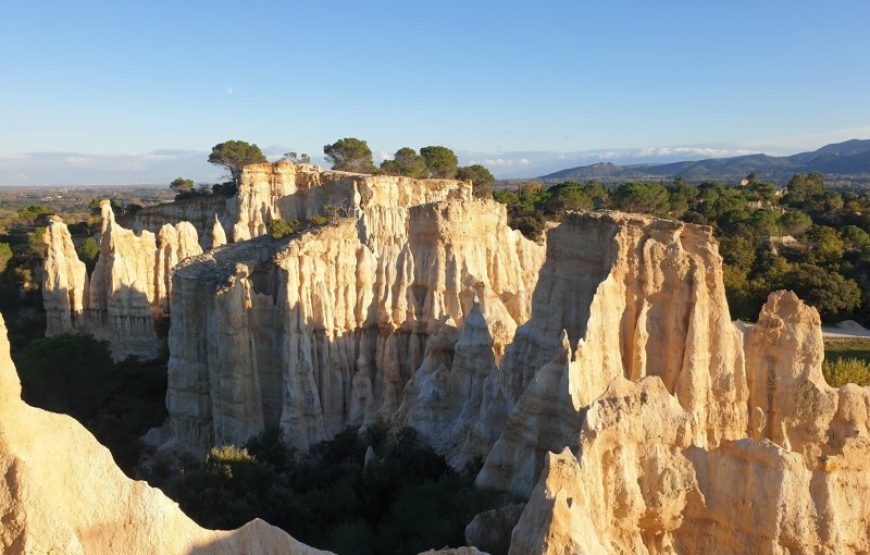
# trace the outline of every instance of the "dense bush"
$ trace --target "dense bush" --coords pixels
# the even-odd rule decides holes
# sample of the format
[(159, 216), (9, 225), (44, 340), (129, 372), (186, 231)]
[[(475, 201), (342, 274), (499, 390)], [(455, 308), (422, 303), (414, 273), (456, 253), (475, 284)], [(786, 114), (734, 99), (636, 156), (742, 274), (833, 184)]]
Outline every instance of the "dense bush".
[[(414, 430), (407, 428), (389, 437), (382, 428), (373, 428), (362, 434), (347, 431), (312, 447), (306, 454), (299, 454), (282, 442), (277, 430), (270, 430), (253, 439), (242, 450), (230, 446), (213, 449), (202, 462), (189, 462), (158, 482), (170, 496), (177, 500), (186, 513), (202, 525), (211, 528), (234, 528), (257, 516), (286, 530), (299, 540), (346, 555), (415, 554), (433, 546), (464, 544), (464, 527), (477, 513), (510, 502), (504, 494), (478, 490), (473, 484), (473, 471), (457, 472), (422, 442)], [(367, 446), (372, 446), (377, 457), (365, 464)]]
[(267, 232), (276, 239), (279, 239), (291, 235), (299, 230), (301, 226), (300, 222), (297, 220), (286, 221), (279, 218), (273, 218), (267, 225)]

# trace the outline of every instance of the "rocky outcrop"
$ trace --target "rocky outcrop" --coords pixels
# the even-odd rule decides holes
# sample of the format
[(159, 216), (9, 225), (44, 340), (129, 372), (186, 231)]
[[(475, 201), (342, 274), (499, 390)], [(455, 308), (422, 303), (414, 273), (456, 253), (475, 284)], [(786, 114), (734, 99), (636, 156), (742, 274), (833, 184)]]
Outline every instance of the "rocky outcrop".
[(466, 543), (492, 555), (507, 555), (510, 545), (512, 532), (519, 520), (525, 508), (525, 503), (512, 503), (499, 508), (486, 511), (475, 516), (465, 529), (465, 535)]
[(154, 321), (167, 316), (172, 270), (179, 260), (203, 252), (198, 243), (197, 232), (191, 224), (184, 222), (175, 225), (165, 224), (157, 237), (147, 230), (137, 234), (117, 224), (109, 202), (101, 203), (102, 223), (99, 258), (91, 275), (86, 277), (84, 264), (78, 260), (67, 227), (59, 219), (51, 222), (44, 237), (48, 245), (44, 269), (43, 293), (48, 322), (46, 335), (84, 331), (109, 342), (114, 358), (121, 359), (131, 355), (155, 359), (159, 355), (160, 345)]
[(211, 237), (210, 246), (212, 249), (221, 247), (227, 243), (227, 239), (225, 231), (222, 224), (216, 215), (211, 230)]
[[(580, 448), (577, 456), (568, 449), (548, 456), (542, 476), (513, 535), (511, 554), (560, 553), (862, 553), (870, 549), (870, 506), (850, 501), (870, 494), (870, 442), (867, 431), (870, 390), (849, 384), (837, 390), (827, 386), (818, 371), (821, 361), (821, 339), (816, 311), (802, 304), (792, 293), (773, 293), (762, 312), (758, 328), (747, 337), (747, 372), (753, 385), (763, 377), (767, 394), (753, 398), (741, 408), (754, 416), (749, 436), (706, 446), (692, 445), (697, 421), (666, 388), (660, 377), (648, 377), (637, 383), (616, 377), (604, 395), (589, 406), (580, 435)], [(783, 389), (796, 393), (787, 404), (773, 405)], [(781, 434), (775, 441), (761, 436)], [(766, 353), (760, 360), (752, 355)]]
[(46, 257), (43, 265), (42, 280), (43, 301), (46, 314), (46, 335), (52, 335), (69, 332), (82, 322), (86, 302), (87, 280), (86, 266), (78, 257), (70, 234), (66, 226), (58, 216), (52, 216), (47, 227), (44, 236), (47, 246)]
[(369, 220), (366, 225), (367, 229), (389, 231), (388, 235), (395, 235), (395, 226), (403, 226), (407, 216), (406, 211), (411, 207), (453, 198), (469, 198), (471, 193), (470, 182), (442, 179), (429, 179), (421, 180), (398, 176), (376, 176), (335, 171), (324, 171), (318, 166), (281, 161), (276, 163), (253, 164), (244, 167), (237, 195), (227, 203), (227, 220), (233, 223), (233, 241), (239, 241), (265, 235), (268, 222), (275, 218), (300, 221), (327, 214), (334, 214), (340, 217), (363, 217)]
[(0, 483), (0, 550), (7, 555), (54, 553), (74, 555), (130, 554), (207, 555), (247, 553), (283, 555), (314, 555), (326, 553), (302, 545), (282, 531), (258, 519), (235, 531), (213, 531), (202, 529), (182, 513), (178, 506), (158, 490), (127, 478), (115, 465), (109, 451), (72, 418), (30, 407), (20, 399), (20, 384), (10, 357), (5, 325), (0, 317), (0, 473), (4, 478)]
[(721, 262), (710, 228), (636, 215), (613, 213), (571, 214), (547, 234), (547, 255), (533, 299), (531, 319), (519, 328), (499, 367), (517, 407), (478, 477), (479, 484), (527, 495), (534, 486), (548, 451), (560, 452), (565, 446), (578, 449), (578, 431), (586, 407), (603, 393), (612, 380), (619, 376), (636, 381), (648, 376), (660, 376), (666, 388), (696, 420), (694, 445), (716, 445), (722, 439), (744, 437), (747, 420), (743, 407), (748, 400), (741, 334), (730, 321), (721, 272)]
[(227, 197), (216, 194), (210, 195), (199, 195), (176, 200), (172, 202), (143, 207), (129, 215), (118, 217), (118, 221), (121, 225), (134, 231), (138, 234), (145, 230), (157, 235), (166, 224), (175, 225), (184, 222), (191, 224), (195, 229), (200, 240), (202, 249), (214, 248), (211, 242), (213, 225), (216, 218), (227, 220), (227, 203), (231, 201)]
[[(173, 281), (168, 405), (172, 435), (181, 445), (200, 452), (217, 443), (240, 443), (268, 426), (280, 426), (288, 440), (303, 449), (346, 428), (380, 420), (392, 421), (398, 413), (421, 422), (421, 412), (400, 411), (405, 387), (427, 358), (432, 360), (438, 347), (429, 347), (429, 338), (450, 327), (462, 327), (479, 300), (479, 313), (456, 351), (486, 352), (492, 360), (502, 352), (518, 324), (528, 319), (530, 295), (544, 250), (507, 227), (504, 207), (491, 201), (472, 200), (464, 187), (461, 199), (407, 206), (402, 203), (427, 201), (428, 181), (389, 179), (357, 181), (354, 175), (348, 183), (362, 187), (364, 202), (359, 215), (279, 242), (268, 236), (229, 245), (180, 264)], [(479, 381), (465, 378), (452, 395), (462, 413), (461, 387), (492, 393), (483, 375)], [(450, 436), (468, 442), (464, 431)], [(469, 449), (469, 453), (485, 452), (488, 446)]]

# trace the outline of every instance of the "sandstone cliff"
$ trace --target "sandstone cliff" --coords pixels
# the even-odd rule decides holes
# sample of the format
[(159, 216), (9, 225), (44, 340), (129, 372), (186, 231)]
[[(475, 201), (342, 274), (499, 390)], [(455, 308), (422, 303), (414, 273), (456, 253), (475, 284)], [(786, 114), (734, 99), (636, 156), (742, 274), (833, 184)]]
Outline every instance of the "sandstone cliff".
[(41, 554), (88, 555), (149, 555), (155, 553), (170, 555), (234, 555), (240, 553), (284, 555), (308, 555), (327, 554), (299, 543), (282, 531), (256, 519), (236, 531), (211, 531), (200, 528), (158, 490), (127, 478), (114, 464), (111, 454), (72, 418), (30, 407), (21, 400), (19, 381), (10, 357), (5, 325), (0, 317), (0, 472), (4, 477), (0, 485), (0, 552), (9, 555)]
[[(648, 377), (635, 384), (619, 376), (587, 410), (576, 457), (570, 450), (548, 455), (544, 471), (513, 534), (511, 554), (606, 553), (863, 553), (870, 549), (870, 506), (860, 501), (870, 493), (868, 422), (870, 390), (849, 384), (837, 390), (826, 385), (820, 374), (822, 346), (818, 314), (789, 293), (773, 293), (763, 310), (758, 327), (747, 335), (747, 374), (762, 394), (740, 408), (753, 414), (754, 427), (745, 437), (706, 446), (692, 445), (698, 423), (667, 390), (660, 377)], [(786, 400), (785, 391), (792, 392), (790, 400), (773, 407), (770, 400)], [(775, 441), (758, 436), (778, 436)]]
[(76, 330), (85, 331), (110, 342), (114, 358), (122, 359), (131, 354), (151, 359), (158, 356), (160, 344), (155, 327), (155, 320), (167, 315), (172, 269), (179, 260), (202, 252), (193, 226), (186, 222), (163, 225), (157, 237), (147, 230), (137, 234), (117, 224), (108, 201), (101, 203), (102, 229), (100, 236), (100, 255), (91, 276), (86, 276), (84, 264), (77, 257), (66, 225), (55, 219), (49, 224), (45, 237), (48, 246), (44, 269), (43, 292), (47, 318), (47, 336)]
[(577, 431), (586, 406), (602, 394), (613, 379), (621, 376), (636, 382), (646, 376), (660, 376), (666, 388), (697, 421), (692, 440), (698, 446), (716, 445), (723, 438), (744, 437), (748, 418), (742, 408), (748, 400), (741, 334), (730, 321), (716, 245), (709, 228), (635, 215), (615, 213), (570, 214), (547, 235), (547, 255), (533, 299), (531, 319), (519, 328), (499, 367), (517, 407), (478, 478), (478, 484), (528, 494), (536, 482), (546, 452), (578, 447)]
[[(128, 346), (142, 335), (135, 323), (170, 309), (169, 433), (180, 446), (200, 453), (216, 443), (240, 443), (267, 427), (280, 426), (286, 439), (302, 449), (347, 427), (380, 421), (413, 426), (456, 467), (486, 455), (476, 483), (530, 497), (512, 537), (511, 553), (821, 553), (870, 552), (870, 508), (858, 501), (870, 494), (870, 390), (855, 386), (827, 387), (821, 374), (823, 350), (818, 314), (787, 292), (772, 294), (755, 327), (745, 332), (730, 321), (717, 246), (710, 228), (621, 213), (570, 214), (548, 230), (545, 246), (528, 241), (507, 226), (504, 206), (471, 198), (468, 183), (335, 173), (284, 163), (249, 166), (238, 195), (227, 204), (227, 226), (211, 218), (211, 242), (221, 247), (196, 256), (196, 236), (178, 226), (136, 236), (104, 216), (105, 266), (87, 281), (62, 224), (51, 223), (47, 236), (52, 252), (47, 270), (49, 325), (58, 329), (91, 321), (95, 309), (123, 333)], [(279, 240), (263, 235), (270, 218), (303, 219), (328, 212), (338, 207), (338, 221)], [(152, 267), (138, 258), (137, 252), (154, 252)], [(226, 245), (225, 226), (236, 242)]]
[(531, 319), (519, 328), (499, 367), (517, 400), (507, 426), (489, 454), (477, 483), (532, 495), (513, 534), (511, 553), (857, 553), (870, 549), (870, 506), (850, 501), (870, 494), (870, 389), (849, 385), (834, 390), (822, 378), (823, 345), (818, 313), (787, 292), (771, 294), (757, 325), (745, 333), (729, 322), (718, 255), (708, 229), (621, 214), (574, 215), (548, 233), (547, 255), (535, 293)]
[(375, 230), (386, 227), (391, 235), (397, 231), (394, 227), (403, 225), (410, 207), (452, 198), (469, 198), (471, 193), (470, 183), (443, 179), (429, 179), (421, 180), (397, 176), (376, 176), (335, 171), (323, 171), (318, 166), (281, 161), (276, 163), (253, 164), (244, 167), (238, 192), (227, 204), (227, 219), (232, 223), (233, 241), (239, 241), (264, 235), (269, 221), (276, 218), (301, 221), (324, 213), (329, 208), (342, 217), (363, 217), (368, 219), (366, 227)]
[[(500, 356), (518, 324), (528, 319), (531, 292), (544, 249), (507, 227), (504, 207), (491, 201), (472, 200), (466, 186), (459, 190), (465, 198), (408, 206), (403, 203), (425, 202), (429, 182), (391, 178), (369, 184), (358, 216), (278, 242), (268, 236), (236, 243), (183, 262), (175, 272), (172, 297), (173, 323), (170, 334), (169, 391), (167, 399), (172, 435), (182, 446), (201, 451), (216, 443), (240, 443), (268, 426), (281, 426), (287, 439), (301, 448), (332, 436), (346, 427), (407, 416), (418, 423), (427, 417), (400, 410), (405, 388), (430, 352), (428, 339), (449, 327), (462, 327), (479, 300), (477, 325), (486, 327), (489, 338), (469, 338), (462, 346), (483, 342), (490, 359)], [(433, 413), (430, 427), (435, 427), (439, 417)], [(477, 385), (480, 395), (491, 389)], [(464, 402), (456, 390), (456, 403)]]
[(173, 202), (144, 207), (129, 216), (119, 217), (118, 221), (121, 225), (138, 233), (149, 231), (157, 235), (165, 224), (175, 225), (184, 222), (191, 224), (196, 230), (203, 249), (212, 248), (211, 237), (212, 228), (216, 217), (226, 219), (228, 198), (221, 195), (205, 195), (181, 199)]

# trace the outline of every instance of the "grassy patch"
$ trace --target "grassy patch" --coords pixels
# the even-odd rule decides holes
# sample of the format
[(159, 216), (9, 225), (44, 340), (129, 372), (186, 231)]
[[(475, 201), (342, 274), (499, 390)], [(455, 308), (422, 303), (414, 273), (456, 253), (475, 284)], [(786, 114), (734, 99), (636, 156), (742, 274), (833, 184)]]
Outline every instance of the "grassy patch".
[(825, 361), (823, 365), (823, 372), (828, 383), (836, 388), (847, 383), (855, 383), (862, 386), (870, 386), (870, 338), (845, 338), (843, 339), (828, 339), (825, 343)]

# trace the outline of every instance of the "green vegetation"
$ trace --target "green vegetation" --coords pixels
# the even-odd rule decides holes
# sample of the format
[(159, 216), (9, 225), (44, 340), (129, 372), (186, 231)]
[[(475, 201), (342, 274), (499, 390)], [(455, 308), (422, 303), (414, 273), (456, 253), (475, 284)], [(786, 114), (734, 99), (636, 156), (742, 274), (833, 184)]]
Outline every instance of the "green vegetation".
[(375, 173), (375, 167), (372, 158), (372, 151), (365, 141), (355, 138), (343, 138), (330, 145), (325, 145), (323, 149), (325, 156), (335, 170), (363, 173)]
[(248, 164), (266, 162), (267, 160), (260, 149), (256, 144), (250, 144), (244, 141), (232, 140), (214, 146), (209, 156), (208, 161), (213, 164), (225, 167), (230, 173), (235, 188), (238, 188), (243, 167)]
[(420, 149), (420, 153), (429, 172), (429, 176), (435, 178), (454, 178), (456, 174), (458, 166), (458, 158), (454, 152), (450, 149), (442, 146), (428, 146)]
[(174, 191), (179, 194), (187, 194), (191, 193), (195, 191), (195, 184), (193, 180), (179, 177), (170, 182), (170, 188)]
[(286, 221), (280, 218), (276, 218), (269, 221), (267, 225), (267, 232), (276, 239), (280, 239), (293, 234), (300, 230), (301, 226), (300, 222), (297, 220)]
[(826, 360), (823, 364), (823, 373), (828, 384), (834, 387), (839, 387), (848, 383), (852, 383), (862, 386), (870, 386), (870, 362), (865, 361), (857, 358), (838, 358), (830, 361)]
[[(211, 528), (235, 528), (257, 516), (286, 530), (299, 540), (344, 555), (415, 554), (435, 546), (464, 544), (464, 526), (479, 512), (500, 506), (512, 500), (505, 495), (477, 489), (473, 484), (474, 467), (462, 472), (453, 471), (440, 456), (424, 445), (414, 430), (409, 427), (389, 437), (383, 428), (375, 427), (361, 434), (351, 431), (340, 433), (334, 439), (315, 445), (302, 456), (282, 442), (276, 430), (270, 430), (253, 439), (242, 449), (229, 446), (214, 449), (201, 461), (188, 461), (179, 467), (167, 464), (154, 469), (151, 479), (180, 504), (183, 510), (201, 525)], [(376, 457), (365, 464), (365, 455), (368, 446), (372, 447)]]
[(793, 176), (784, 192), (751, 176), (745, 186), (729, 187), (719, 183), (704, 183), (696, 187), (679, 178), (668, 184), (652, 183), (626, 183), (610, 190), (596, 183), (565, 182), (546, 188), (540, 183), (530, 181), (514, 191), (496, 191), (492, 197), (507, 205), (509, 224), (534, 240), (539, 238), (548, 221), (558, 221), (564, 212), (570, 210), (616, 209), (679, 219), (687, 222), (710, 225), (719, 239), (724, 263), (724, 277), (732, 317), (754, 320), (770, 292), (784, 288), (793, 290), (803, 299), (817, 308), (826, 322), (852, 318), (870, 325), (870, 193), (828, 191), (820, 174)]
[(23, 399), (30, 404), (47, 410), (69, 414), (83, 424), (98, 440), (109, 448), (121, 468), (130, 473), (139, 459), (142, 448), (138, 440), (148, 429), (161, 425), (166, 416), (165, 401), (167, 372), (164, 362), (141, 362), (133, 357), (117, 364), (112, 361), (108, 344), (89, 335), (79, 334), (68, 334), (34, 340), (12, 356), (21, 378)]
[(88, 272), (90, 273), (93, 269), (99, 256), (100, 248), (99, 243), (92, 237), (86, 237), (77, 248), (77, 253), (79, 257), (85, 264)]
[(479, 164), (458, 168), (456, 174), (456, 178), (462, 180), (472, 182), (474, 196), (481, 198), (489, 198), (492, 194), (495, 178), (487, 168)]
[(309, 155), (305, 153), (299, 154), (293, 151), (289, 151), (291, 152), (284, 153), (282, 157), (283, 159), (296, 164), (310, 164), (311, 160)]
[(413, 149), (408, 147), (404, 147), (396, 151), (393, 160), (386, 160), (382, 162), (381, 169), (385, 174), (406, 176), (414, 178), (423, 178), (428, 177), (429, 171), (427, 167), (425, 159)]

